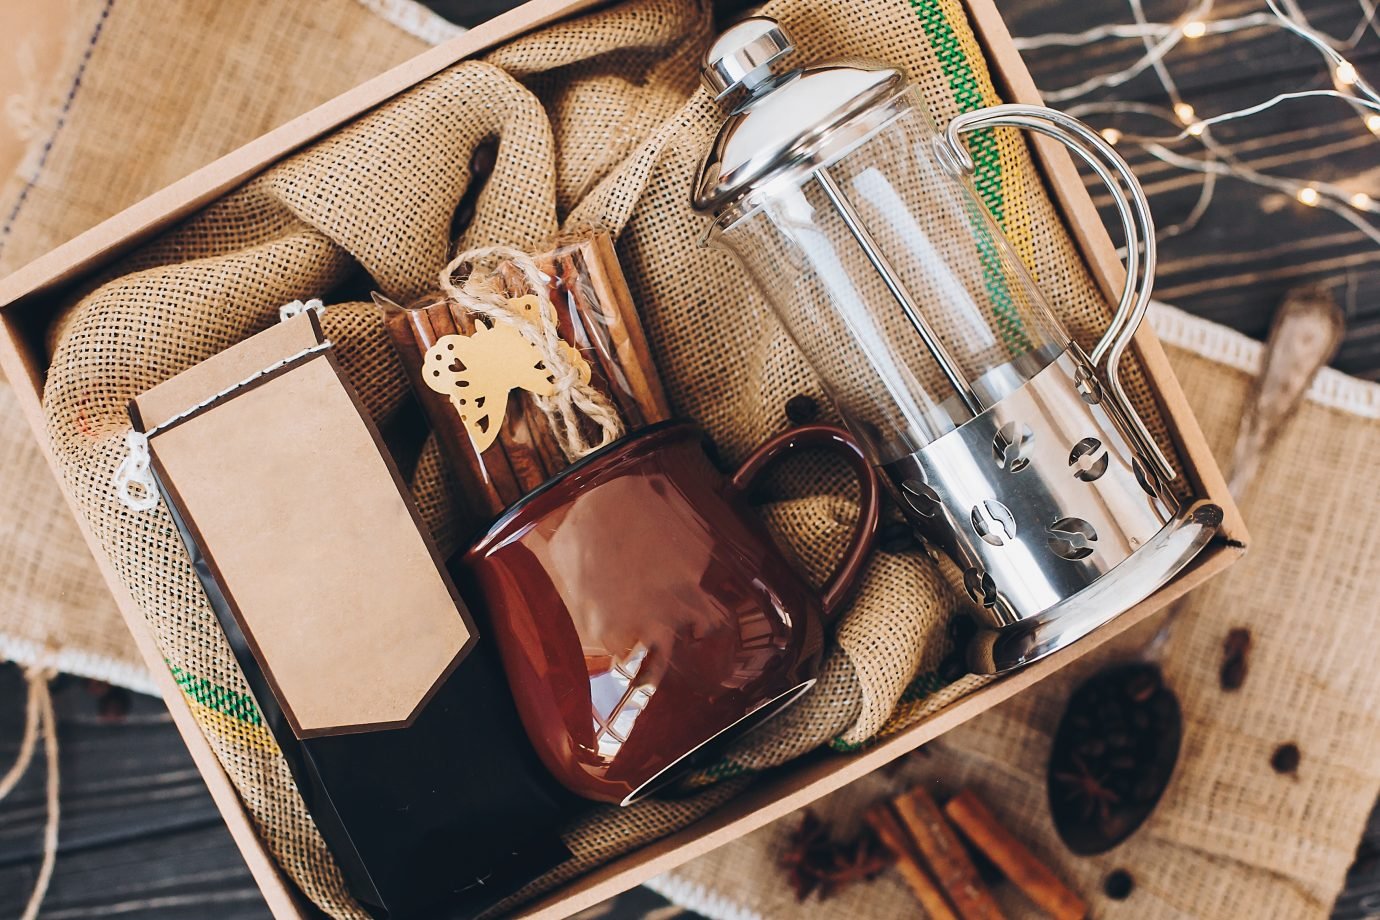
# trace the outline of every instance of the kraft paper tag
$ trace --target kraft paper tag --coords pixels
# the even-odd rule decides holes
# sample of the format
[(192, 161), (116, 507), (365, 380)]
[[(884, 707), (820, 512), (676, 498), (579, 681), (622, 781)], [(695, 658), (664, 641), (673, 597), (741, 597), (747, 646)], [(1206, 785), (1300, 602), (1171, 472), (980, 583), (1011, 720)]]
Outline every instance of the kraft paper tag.
[(371, 421), (340, 374), (329, 349), (309, 354), (239, 387), (253, 373), (322, 342), (315, 315), (307, 313), (268, 330), (142, 395), (130, 408), (138, 430), (148, 430), (209, 398), (215, 402), (149, 437), (149, 449), (159, 484), (210, 574), (298, 738), (408, 726), (476, 641), (476, 632)]

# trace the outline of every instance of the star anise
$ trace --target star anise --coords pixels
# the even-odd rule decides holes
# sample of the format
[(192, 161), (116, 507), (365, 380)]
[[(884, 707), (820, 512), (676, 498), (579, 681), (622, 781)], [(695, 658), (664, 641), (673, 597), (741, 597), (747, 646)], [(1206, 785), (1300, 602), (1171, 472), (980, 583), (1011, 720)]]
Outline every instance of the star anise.
[(866, 828), (854, 839), (843, 841), (834, 839), (829, 832), (829, 826), (810, 811), (806, 811), (781, 860), (781, 864), (787, 871), (789, 881), (798, 901), (802, 901), (815, 892), (822, 901), (847, 884), (874, 878), (892, 862), (892, 855), (880, 842), (870, 828)]
[(1076, 754), (1071, 757), (1075, 772), (1060, 771), (1053, 774), (1054, 780), (1064, 787), (1064, 796), (1066, 800), (1079, 805), (1082, 816), (1086, 819), (1092, 817), (1095, 811), (1102, 822), (1109, 821), (1112, 806), (1120, 802), (1120, 797), (1089, 769), (1082, 757)]

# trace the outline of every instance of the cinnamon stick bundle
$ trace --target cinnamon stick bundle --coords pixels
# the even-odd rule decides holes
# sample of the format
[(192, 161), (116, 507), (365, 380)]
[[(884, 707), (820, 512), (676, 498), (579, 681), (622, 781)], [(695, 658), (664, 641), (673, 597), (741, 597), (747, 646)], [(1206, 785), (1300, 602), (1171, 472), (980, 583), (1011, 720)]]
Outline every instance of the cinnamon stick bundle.
[(1031, 901), (1056, 920), (1081, 920), (1088, 912), (1087, 904), (999, 822), (983, 802), (969, 789), (965, 789), (944, 805), (944, 813), (970, 843), (985, 855)]
[(940, 918), (999, 918), (1003, 914), (982, 881), (955, 828), (1034, 904), (1056, 920), (1080, 920), (1087, 915), (1087, 904), (999, 822), (972, 790), (963, 790), (947, 802), (942, 810), (923, 787), (915, 787), (889, 801), (876, 804), (864, 817), (896, 857), (898, 870), (928, 915)]
[(958, 920), (958, 916), (950, 906), (941, 889), (924, 864), (906, 830), (890, 807), (883, 803), (869, 810), (864, 816), (881, 841), (896, 857), (896, 868), (921, 905), (930, 920)]
[[(459, 396), (440, 393), (423, 384), (425, 354), (446, 335), (473, 336), (490, 325), (482, 318), (437, 292), (404, 307), (375, 295), (385, 314), (385, 325), (458, 481), (465, 505), (457, 531), (470, 535), (479, 532), (524, 495), (560, 473), (573, 462), (562, 447), (563, 439), (529, 392), (515, 388), (502, 397), (482, 396), (507, 399), (501, 414), (488, 405), (481, 410), (491, 419), (502, 418), (495, 437), (481, 449), (460, 419)], [(548, 293), (556, 311), (556, 332), (589, 364), (590, 384), (614, 405), (626, 432), (670, 418), (670, 410), (634, 305), (608, 233), (596, 230), (563, 242), (534, 260), (550, 279)], [(526, 276), (512, 263), (499, 263), (490, 284), (511, 299), (531, 294)], [(592, 422), (581, 422), (585, 441), (597, 441), (599, 432)]]
[(916, 787), (892, 800), (892, 807), (962, 920), (995, 920), (1004, 916), (995, 900), (980, 879), (977, 870), (954, 831), (948, 824), (936, 803), (923, 787)]
[(671, 412), (625, 278), (618, 261), (611, 237), (605, 231), (597, 231), (559, 246), (536, 260), (544, 272), (553, 278), (551, 299), (576, 328), (580, 342), (574, 342), (598, 373), (624, 419), (634, 428), (669, 419)]

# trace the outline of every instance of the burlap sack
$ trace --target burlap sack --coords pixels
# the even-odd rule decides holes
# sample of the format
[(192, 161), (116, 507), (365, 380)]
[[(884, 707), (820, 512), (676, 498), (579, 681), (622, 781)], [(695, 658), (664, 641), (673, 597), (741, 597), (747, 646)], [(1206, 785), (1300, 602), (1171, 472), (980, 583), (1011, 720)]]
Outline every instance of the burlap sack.
[[(427, 47), (427, 43), (351, 0), (285, 5), (259, 0), (240, 2), (127, 3), (81, 0), (64, 12), (69, 42), (60, 61), (50, 63), (50, 80), (34, 84), (31, 97), (7, 98), (6, 113), (23, 112), (27, 152), (0, 194), (0, 274), (6, 273), (200, 166)], [(69, 513), (8, 387), (0, 379), (0, 505), (10, 510), (0, 520), (0, 659), (100, 679), (152, 693), (154, 685)], [(442, 37), (441, 21), (423, 9), (392, 2), (390, 13), (416, 9), (406, 24), (422, 37)]]
[[(384, 429), (405, 388), (377, 318), (355, 302), (370, 284), (401, 301), (429, 290), (449, 251), (452, 216), (470, 181), (470, 153), (483, 139), (498, 136), (497, 161), (458, 244), (535, 246), (561, 225), (603, 224), (617, 232), (620, 252), (675, 407), (705, 424), (729, 462), (786, 424), (783, 405), (799, 392), (824, 400), (821, 387), (729, 258), (697, 249), (704, 222), (689, 210), (687, 190), (720, 116), (696, 83), (696, 61), (712, 29), (706, 7), (681, 0), (634, 0), (519, 39), (482, 60), (451, 67), (272, 169), (135, 254), (100, 288), (74, 305), (61, 319), (45, 399), (52, 443), (83, 513), (149, 621), (193, 708), (273, 854), (310, 898), (336, 916), (356, 914), (211, 614), (165, 510), (134, 514), (115, 501), (110, 479), (122, 455), (128, 398), (268, 325), (282, 302), (321, 295), (331, 302), (323, 321), (352, 378)], [(838, 736), (840, 747), (858, 744), (875, 734), (902, 700), (909, 720), (974, 686), (968, 679), (940, 694), (934, 668), (949, 649), (944, 627), (956, 601), (933, 564), (921, 554), (878, 555), (856, 604), (843, 620), (821, 684), (787, 717), (746, 743), (700, 782), (780, 762)], [(904, 4), (782, 0), (768, 5), (812, 58), (865, 53), (907, 68), (940, 119), (997, 100), (957, 0)], [(1090, 343), (1102, 332), (1108, 311), (1041, 189), (1022, 138), (987, 134), (979, 187), (1081, 342)], [(780, 501), (767, 511), (781, 537), (816, 575), (826, 569), (854, 514), (843, 472), (822, 460), (801, 462), (776, 477)], [(530, 890), (534, 892), (695, 819), (737, 788), (720, 785), (694, 798), (603, 811), (566, 834), (576, 858)], [(400, 445), (400, 455), (422, 454), (411, 481), (429, 522), (439, 529), (446, 517), (448, 487), (431, 445)], [(1139, 371), (1128, 367), (1133, 392), (1152, 414)]]
[[(1132, 657), (1161, 624), (1159, 617), (909, 757), (900, 772), (871, 774), (812, 807), (846, 837), (870, 803), (921, 781), (950, 792), (971, 785), (1006, 823), (1089, 901), (1092, 916), (1107, 918), (1210, 917), (1299, 918), (1328, 916), (1380, 786), (1380, 677), (1367, 636), (1376, 611), (1374, 587), (1380, 580), (1380, 537), (1370, 522), (1380, 510), (1374, 483), (1380, 472), (1380, 387), (1325, 370), (1297, 417), (1278, 437), (1242, 507), (1253, 527), (1249, 556), (1230, 571), (1189, 595), (1162, 660), (1186, 717), (1181, 760), (1165, 796), (1146, 825), (1124, 844), (1097, 858), (1076, 858), (1060, 843), (1051, 823), (1045, 780), (1052, 736), (1071, 690), (1100, 666)], [(913, 897), (894, 872), (823, 902), (796, 903), (776, 863), (800, 817), (793, 815), (657, 879), (652, 887), (711, 918), (904, 916), (915, 912)], [(1261, 346), (1228, 329), (1161, 307), (1152, 318), (1216, 455), (1227, 463), (1252, 376), (1259, 370)], [(1238, 626), (1252, 632), (1245, 683), (1235, 692), (1220, 688), (1224, 636)], [(1136, 885), (1128, 899), (1115, 902), (1103, 893), (1103, 880), (1113, 868), (1130, 871)], [(1277, 745), (1296, 743), (1302, 756), (1296, 773), (1278, 774), (1269, 763)], [(1009, 885), (999, 890), (1009, 917), (1038, 915)]]

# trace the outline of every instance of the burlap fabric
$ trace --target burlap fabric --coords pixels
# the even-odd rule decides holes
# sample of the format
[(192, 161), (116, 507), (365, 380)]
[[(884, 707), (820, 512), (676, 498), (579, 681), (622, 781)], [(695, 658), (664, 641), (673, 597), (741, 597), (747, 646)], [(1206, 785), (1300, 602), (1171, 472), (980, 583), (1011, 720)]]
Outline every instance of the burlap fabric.
[[(1380, 581), (1380, 537), (1370, 523), (1380, 508), (1373, 483), (1380, 472), (1380, 387), (1328, 371), (1319, 377), (1299, 415), (1279, 436), (1243, 505), (1253, 530), (1247, 559), (1189, 596), (1163, 657), (1167, 680), (1179, 695), (1186, 723), (1180, 764), (1164, 798), (1146, 825), (1130, 841), (1095, 859), (1073, 857), (1059, 841), (1050, 821), (1045, 779), (1053, 732), (1071, 690), (1099, 666), (1133, 656), (1161, 623), (1157, 617), (1028, 691), (913, 754), (896, 774), (875, 773), (816, 804), (847, 836), (866, 805), (921, 781), (950, 792), (971, 785), (1015, 832), (1045, 857), (1089, 902), (1095, 917), (1321, 917), (1329, 914), (1380, 786), (1380, 680), (1366, 636), (1375, 614), (1374, 586)], [(894, 873), (826, 901), (797, 905), (775, 864), (799, 816), (791, 816), (663, 876), (653, 886), (711, 918), (904, 916), (915, 912), (912, 896)], [(1216, 455), (1227, 460), (1262, 346), (1214, 324), (1162, 307), (1152, 318)], [(1220, 687), (1224, 636), (1239, 627), (1253, 635), (1245, 683), (1233, 693)], [(1103, 878), (1116, 867), (1130, 871), (1136, 884), (1128, 900), (1114, 901), (1103, 895)], [(1302, 756), (1296, 773), (1278, 774), (1269, 763), (1278, 745), (1296, 743)], [(1036, 915), (1031, 906), (1004, 885), (1001, 895), (1011, 917)]]
[[(129, 258), (104, 286), (75, 303), (58, 324), (45, 400), (52, 443), (87, 520), (147, 618), (198, 719), (276, 858), (310, 898), (335, 916), (356, 914), (235, 664), (165, 510), (131, 513), (115, 500), (110, 479), (122, 455), (130, 397), (272, 323), (282, 302), (316, 296), (333, 303), (322, 320), (357, 388), (385, 431), (406, 387), (377, 318), (358, 302), (370, 285), (403, 302), (431, 288), (450, 248), (453, 213), (470, 183), (470, 153), (483, 140), (498, 136), (497, 160), (457, 245), (535, 246), (561, 226), (599, 224), (612, 229), (675, 408), (705, 424), (729, 462), (786, 424), (784, 403), (801, 392), (823, 399), (822, 388), (729, 257), (697, 248), (705, 224), (687, 206), (692, 178), (720, 115), (696, 83), (696, 61), (711, 32), (709, 11), (693, 1), (634, 0), (515, 41), (480, 60), (453, 66), (263, 174)], [(900, 719), (911, 721), (976, 685), (972, 678), (941, 690), (935, 667), (949, 649), (944, 626), (957, 601), (937, 570), (922, 554), (878, 555), (855, 605), (842, 621), (820, 685), (795, 710), (696, 780), (700, 783), (776, 763), (831, 740), (845, 749), (872, 737), (903, 703)], [(865, 54), (901, 65), (917, 81), (938, 118), (997, 100), (957, 0), (808, 3), (787, 0), (768, 4), (812, 57)], [(1105, 326), (1107, 309), (1043, 192), (1019, 136), (986, 134), (978, 187), (1080, 341), (1091, 344)], [(776, 477), (767, 514), (811, 573), (823, 574), (854, 517), (845, 474), (829, 462), (802, 461)], [(692, 821), (737, 788), (721, 785), (697, 796), (601, 813), (566, 834), (576, 857), (534, 891)], [(395, 445), (400, 456), (422, 456), (411, 476), (414, 492), (446, 548), (447, 485), (431, 443)], [(1140, 372), (1128, 367), (1131, 390), (1152, 414)]]
[[(49, 80), (34, 83), (31, 97), (7, 98), (7, 113), (23, 112), (27, 152), (0, 194), (0, 275), (22, 265), (119, 210), (245, 142), (424, 49), (428, 45), (352, 0), (285, 5), (259, 0), (225, 3), (85, 0), (71, 5), (63, 60), (50, 63)], [(154, 686), (8, 388), (0, 379), (0, 504), (7, 508), (0, 527), (0, 658), (95, 678), (154, 693)], [(428, 14), (414, 16), (414, 32), (428, 25)]]

